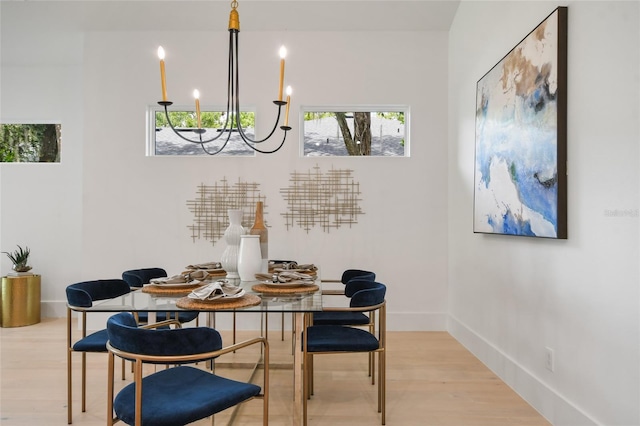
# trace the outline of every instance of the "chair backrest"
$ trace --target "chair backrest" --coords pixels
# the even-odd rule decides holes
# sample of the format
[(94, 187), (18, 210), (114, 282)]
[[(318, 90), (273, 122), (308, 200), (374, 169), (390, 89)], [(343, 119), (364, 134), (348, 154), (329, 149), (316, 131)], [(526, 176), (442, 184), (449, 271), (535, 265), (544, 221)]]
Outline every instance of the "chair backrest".
[(348, 284), (346, 283), (355, 278), (366, 279), (370, 281), (375, 281), (376, 275), (374, 272), (364, 270), (354, 269), (348, 269), (343, 272), (341, 280), (343, 284)]
[[(361, 288), (361, 284), (356, 284), (363, 282), (375, 282), (375, 273), (371, 272), (362, 271), (364, 274), (355, 276), (344, 282), (345, 286), (345, 290), (344, 292), (345, 296), (351, 298), (356, 291)], [(358, 282), (355, 284), (349, 284), (353, 282)]]
[(164, 269), (156, 267), (151, 268), (144, 268), (124, 271), (122, 275), (122, 279), (128, 283), (132, 287), (141, 287), (145, 284), (149, 283), (151, 279), (157, 278), (168, 277), (167, 273)]
[(97, 280), (81, 282), (69, 285), (66, 289), (67, 303), (72, 306), (83, 307), (91, 307), (94, 301), (102, 300), (117, 297), (131, 292), (130, 286), (124, 280), (118, 279), (106, 279), (104, 280)]
[(222, 349), (222, 339), (217, 330), (206, 327), (196, 327), (172, 329), (147, 329), (138, 327), (134, 317), (131, 313), (122, 312), (110, 317), (107, 322), (107, 329), (110, 345), (115, 348), (128, 353), (155, 356), (179, 356), (210, 352)]
[(384, 284), (373, 281), (361, 280), (355, 279), (348, 282), (347, 286), (352, 294), (350, 302), (350, 307), (363, 307), (379, 305), (385, 301), (386, 287)]

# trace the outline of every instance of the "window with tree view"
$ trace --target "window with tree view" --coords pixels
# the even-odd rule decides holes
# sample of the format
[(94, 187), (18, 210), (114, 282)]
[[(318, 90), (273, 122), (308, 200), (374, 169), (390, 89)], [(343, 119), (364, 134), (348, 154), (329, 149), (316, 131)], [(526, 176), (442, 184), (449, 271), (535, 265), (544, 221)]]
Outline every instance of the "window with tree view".
[(61, 124), (0, 124), (0, 162), (7, 163), (11, 162), (32, 163), (53, 163), (60, 162)]
[(304, 108), (303, 135), (303, 156), (366, 156), (409, 157), (408, 140), (408, 108), (352, 108), (347, 107), (333, 110)]
[[(149, 155), (162, 156), (180, 155), (189, 156), (208, 155), (207, 152), (216, 152), (226, 143), (224, 148), (217, 156), (254, 156), (255, 152), (243, 142), (235, 126), (235, 116), (230, 116), (228, 121), (225, 111), (201, 111), (201, 128), (206, 130), (201, 136), (193, 130), (197, 128), (196, 112), (189, 110), (169, 110), (169, 118), (174, 128), (173, 130), (167, 120), (164, 110), (153, 106), (150, 111), (150, 122)], [(251, 111), (240, 112), (240, 124), (245, 134), (253, 139), (255, 132), (255, 113)], [(227, 129), (232, 127), (233, 131), (223, 130), (227, 121)], [(198, 142), (213, 139), (217, 138), (211, 142), (203, 143)]]

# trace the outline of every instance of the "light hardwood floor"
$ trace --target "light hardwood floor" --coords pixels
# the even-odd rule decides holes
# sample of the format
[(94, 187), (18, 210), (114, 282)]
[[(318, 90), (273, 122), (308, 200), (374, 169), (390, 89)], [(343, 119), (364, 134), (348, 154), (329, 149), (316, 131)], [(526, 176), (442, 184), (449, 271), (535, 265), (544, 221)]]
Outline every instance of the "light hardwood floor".
[[(388, 337), (387, 376), (387, 425), (495, 426), (541, 426), (550, 424), (446, 332), (389, 332)], [(66, 425), (66, 319), (45, 319), (41, 323), (26, 327), (0, 329), (0, 425), (7, 426)], [(376, 389), (366, 375), (367, 359), (364, 354), (349, 355), (325, 355), (315, 357), (315, 394), (309, 403), (309, 426), (360, 425), (380, 425), (380, 418), (376, 410)], [(82, 413), (80, 407), (80, 355), (74, 356), (74, 385), (73, 424), (81, 426), (106, 425), (106, 354), (89, 354), (88, 359), (88, 383), (87, 412)], [(292, 370), (286, 366), (291, 360), (291, 341), (288, 335), (283, 343), (278, 332), (270, 332), (272, 362), (277, 366), (271, 370), (270, 425), (290, 425), (292, 399)], [(261, 425), (261, 400), (254, 400), (244, 404), (235, 416), (234, 425)], [(234, 368), (218, 371), (241, 379), (241, 374), (247, 374), (245, 369)], [(216, 425), (228, 424), (230, 413), (216, 415)], [(243, 365), (249, 355), (236, 353), (233, 361)], [(126, 381), (116, 380), (116, 387), (130, 382), (132, 376), (128, 371)], [(210, 425), (210, 420), (201, 420), (195, 425)], [(224, 332), (225, 343), (230, 342), (230, 336)], [(246, 332), (240, 338), (249, 337)]]

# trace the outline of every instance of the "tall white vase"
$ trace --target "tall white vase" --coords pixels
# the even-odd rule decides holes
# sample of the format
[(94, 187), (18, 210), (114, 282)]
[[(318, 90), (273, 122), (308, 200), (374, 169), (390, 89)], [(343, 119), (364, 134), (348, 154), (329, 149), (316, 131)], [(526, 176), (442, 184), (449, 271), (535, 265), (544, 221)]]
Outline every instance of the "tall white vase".
[(226, 277), (230, 279), (239, 279), (238, 268), (238, 261), (241, 236), (245, 234), (245, 231), (242, 225), (242, 221), (243, 211), (239, 209), (228, 209), (228, 215), (230, 224), (224, 233), (224, 236), (227, 246), (221, 257), (221, 263), (223, 268), (227, 273)]
[(238, 271), (241, 281), (256, 281), (255, 274), (261, 272), (262, 261), (259, 235), (242, 235), (241, 237), (238, 261)]

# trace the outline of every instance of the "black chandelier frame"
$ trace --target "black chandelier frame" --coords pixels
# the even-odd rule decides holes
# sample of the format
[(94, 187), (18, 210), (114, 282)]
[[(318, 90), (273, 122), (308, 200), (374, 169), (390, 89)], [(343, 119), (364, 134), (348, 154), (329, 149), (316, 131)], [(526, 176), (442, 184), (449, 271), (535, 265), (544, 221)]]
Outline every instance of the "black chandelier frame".
[[(198, 135), (196, 140), (181, 135), (183, 128), (179, 131), (171, 121), (168, 108), (174, 103), (170, 101), (159, 101), (158, 104), (164, 107), (165, 116), (169, 125), (176, 135), (187, 142), (199, 144), (207, 155), (215, 155), (223, 151), (230, 139), (233, 132), (237, 131), (244, 143), (255, 152), (266, 154), (271, 154), (280, 150), (284, 144), (288, 131), (292, 129), (288, 124), (279, 127), (284, 131), (284, 135), (279, 145), (273, 150), (262, 149), (255, 146), (265, 142), (271, 138), (277, 129), (283, 106), (287, 105), (287, 101), (279, 100), (272, 101), (278, 108), (275, 123), (269, 134), (264, 139), (253, 139), (246, 134), (242, 126), (240, 118), (239, 63), (238, 59), (239, 47), (239, 28), (229, 27), (229, 53), (227, 102), (225, 123), (223, 127), (217, 129), (218, 135), (208, 139), (202, 139), (206, 129), (198, 128), (190, 130)], [(221, 139), (224, 134), (228, 135), (221, 147), (212, 152), (204, 145)], [(232, 17), (235, 10), (233, 6)]]

